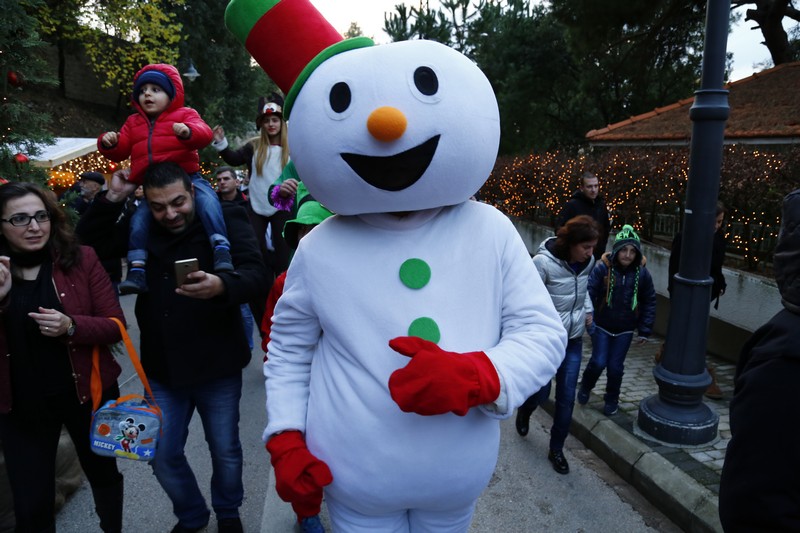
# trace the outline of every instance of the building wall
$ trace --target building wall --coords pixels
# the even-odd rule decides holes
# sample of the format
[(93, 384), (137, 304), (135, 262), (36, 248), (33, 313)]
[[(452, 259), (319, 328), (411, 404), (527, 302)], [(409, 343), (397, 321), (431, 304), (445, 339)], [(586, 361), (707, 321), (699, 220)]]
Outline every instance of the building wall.
[[(779, 292), (774, 280), (732, 269), (722, 268), (727, 284), (727, 291), (720, 299), (718, 311), (710, 307), (707, 349), (711, 353), (732, 361), (736, 361), (742, 345), (756, 329), (766, 322), (776, 313), (782, 309)], [(667, 291), (669, 251), (661, 247), (644, 244), (643, 251), (647, 259), (647, 267), (653, 277), (658, 298), (657, 314), (655, 332), (666, 337), (670, 307), (669, 295)], [(521, 220), (513, 221), (529, 252), (533, 255), (543, 240), (553, 235), (552, 228)]]
[[(69, 99), (115, 109), (118, 103), (119, 93), (118, 85), (111, 88), (102, 88), (100, 79), (93, 72), (88, 59), (82, 50), (74, 54), (66, 54), (64, 74), (65, 82), (65, 97)], [(46, 60), (54, 73), (58, 73), (58, 50), (54, 45), (45, 49)]]

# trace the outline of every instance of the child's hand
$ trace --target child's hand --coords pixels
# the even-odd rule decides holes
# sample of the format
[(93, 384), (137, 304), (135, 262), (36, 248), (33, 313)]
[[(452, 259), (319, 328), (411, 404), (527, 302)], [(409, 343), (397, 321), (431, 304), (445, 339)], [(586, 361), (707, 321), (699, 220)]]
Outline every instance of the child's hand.
[(186, 124), (182, 123), (173, 123), (173, 131), (176, 136), (181, 139), (188, 139), (191, 134), (191, 130)]
[(295, 179), (291, 178), (283, 182), (280, 186), (279, 191), (279, 195), (284, 198), (293, 196), (297, 193), (298, 183)]
[(586, 313), (585, 318), (585, 323), (586, 327), (590, 327), (593, 322), (593, 314), (591, 313)]
[(216, 142), (220, 142), (224, 140), (225, 138), (225, 133), (223, 127), (219, 125), (217, 125), (212, 129), (213, 137), (213, 141)]
[(103, 146), (106, 148), (110, 148), (114, 146), (118, 143), (119, 138), (119, 134), (116, 132), (108, 132), (104, 134), (101, 141)]

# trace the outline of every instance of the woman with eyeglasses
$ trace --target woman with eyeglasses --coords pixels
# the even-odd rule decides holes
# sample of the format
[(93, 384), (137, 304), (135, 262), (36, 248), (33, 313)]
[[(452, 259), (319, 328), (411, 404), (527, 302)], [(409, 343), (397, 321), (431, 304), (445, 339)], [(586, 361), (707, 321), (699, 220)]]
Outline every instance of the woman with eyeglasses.
[(109, 278), (92, 249), (79, 245), (65, 215), (51, 192), (29, 183), (11, 182), (0, 187), (0, 353), (8, 355), (0, 357), (0, 438), (13, 497), (17, 531), (55, 531), (54, 510), (56, 453), (62, 425), (68, 430), (83, 470), (90, 483), (101, 528), (104, 532), (120, 532), (122, 527), (123, 480), (114, 458), (102, 457), (91, 452), (89, 442), (92, 408), (90, 388), (93, 346), (100, 345), (100, 369), (104, 401), (119, 397), (117, 378), (121, 370), (106, 346), (122, 338), (117, 326), (109, 317), (125, 320)]

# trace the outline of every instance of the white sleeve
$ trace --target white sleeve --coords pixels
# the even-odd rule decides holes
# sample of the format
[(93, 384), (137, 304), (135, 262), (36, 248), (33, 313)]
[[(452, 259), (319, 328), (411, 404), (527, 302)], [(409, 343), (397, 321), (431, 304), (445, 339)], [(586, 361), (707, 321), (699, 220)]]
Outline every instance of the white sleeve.
[[(305, 432), (311, 364), (321, 333), (321, 326), (315, 313), (313, 303), (304, 279), (304, 263), (302, 254), (297, 254), (293, 259), (287, 274), (284, 290), (276, 305), (268, 348), (268, 361), (264, 363), (267, 417), (268, 423), (261, 438), (265, 441), (274, 433), (292, 429)], [(281, 402), (269, 402), (271, 396), (280, 398)]]
[(227, 140), (224, 136), (223, 139), (219, 141), (212, 141), (211, 145), (214, 148), (219, 152), (220, 152), (226, 149), (229, 145)]
[(587, 314), (592, 314), (594, 310), (590, 294), (587, 287), (584, 304), (584, 313)]
[(498, 344), (486, 351), (500, 376), (501, 392), (497, 402), (481, 407), (489, 416), (497, 418), (508, 418), (517, 406), (551, 380), (564, 358), (567, 340), (567, 335), (560, 318), (554, 307), (551, 298), (521, 239), (511, 225), (513, 235), (509, 235), (502, 255), (502, 307), (501, 336)]

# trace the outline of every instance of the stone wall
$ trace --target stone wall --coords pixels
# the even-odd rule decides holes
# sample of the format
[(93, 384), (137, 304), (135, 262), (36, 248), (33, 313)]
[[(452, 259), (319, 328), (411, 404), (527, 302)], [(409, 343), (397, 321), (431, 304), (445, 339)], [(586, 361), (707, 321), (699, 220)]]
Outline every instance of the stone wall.
[[(69, 99), (115, 109), (117, 108), (120, 95), (118, 85), (111, 88), (102, 88), (100, 79), (93, 72), (85, 54), (82, 50), (74, 54), (66, 54), (65, 59), (64, 79), (65, 83), (65, 97)], [(51, 46), (45, 49), (45, 58), (55, 75), (58, 71), (58, 52), (56, 46)]]

